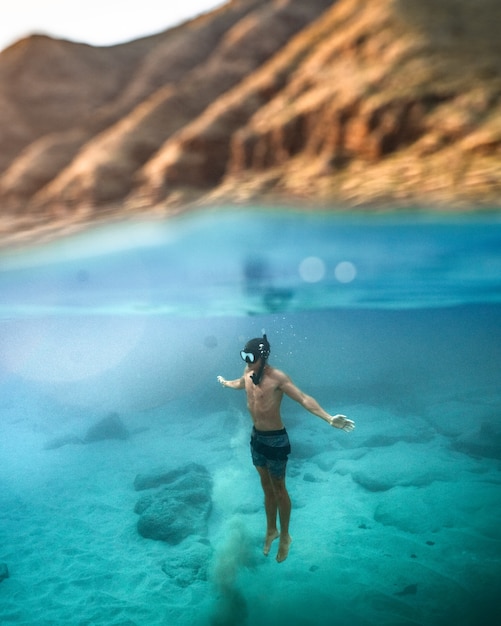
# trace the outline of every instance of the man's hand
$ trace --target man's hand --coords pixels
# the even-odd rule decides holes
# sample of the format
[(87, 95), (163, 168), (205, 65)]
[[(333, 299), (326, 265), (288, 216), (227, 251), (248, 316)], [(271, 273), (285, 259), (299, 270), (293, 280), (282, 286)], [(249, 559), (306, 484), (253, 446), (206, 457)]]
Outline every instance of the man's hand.
[(217, 378), (218, 382), (224, 387), (226, 386), (226, 382), (227, 382), (223, 377), (219, 375)]
[(338, 415), (331, 416), (329, 420), (330, 425), (336, 428), (344, 430), (346, 432), (352, 431), (355, 427), (355, 423), (342, 414), (336, 414)]

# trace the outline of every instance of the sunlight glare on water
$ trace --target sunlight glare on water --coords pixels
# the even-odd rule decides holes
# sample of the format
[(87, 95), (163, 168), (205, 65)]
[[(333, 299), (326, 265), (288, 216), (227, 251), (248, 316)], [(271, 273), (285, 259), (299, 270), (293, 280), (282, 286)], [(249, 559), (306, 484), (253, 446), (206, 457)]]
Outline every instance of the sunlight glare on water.
[[(173, 220), (109, 226), (25, 250), (6, 252), (0, 257), (0, 321), (3, 327), (0, 342), (3, 369), (33, 380), (54, 384), (95, 380), (96, 388), (109, 386), (107, 397), (111, 405), (122, 392), (117, 379), (140, 397), (146, 390), (157, 399), (172, 393), (152, 383), (152, 373), (170, 367), (170, 383), (181, 382), (192, 368), (201, 373), (224, 342), (217, 327), (239, 326), (248, 318), (269, 318), (287, 353), (295, 354), (294, 347), (285, 348), (297, 333), (289, 330), (291, 316), (316, 312), (369, 311), (423, 310), (476, 304), (495, 304), (501, 301), (501, 229), (499, 215), (435, 216), (424, 214), (369, 216), (221, 211), (197, 214)], [(211, 319), (212, 332), (206, 332), (203, 321)], [(134, 374), (130, 369), (131, 361), (139, 366)], [(116, 372), (107, 384), (105, 374)]]
[(172, 221), (108, 227), (65, 240), (0, 257), (0, 316), (52, 314), (145, 314), (222, 315), (359, 307), (407, 308), (445, 306), (478, 301), (498, 302), (501, 298), (500, 224), (498, 215), (463, 216), (397, 215), (364, 217), (279, 213), (222, 213), (193, 215)]

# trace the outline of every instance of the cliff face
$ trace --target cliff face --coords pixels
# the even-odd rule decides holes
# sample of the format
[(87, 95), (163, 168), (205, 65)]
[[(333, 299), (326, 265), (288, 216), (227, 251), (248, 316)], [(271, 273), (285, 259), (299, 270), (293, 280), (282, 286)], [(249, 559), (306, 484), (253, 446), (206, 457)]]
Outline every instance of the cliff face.
[(381, 0), (375, 3), (349, 0), (339, 3), (297, 38), (309, 50), (303, 61), (288, 78), (287, 84), (242, 127), (232, 135), (230, 156), (225, 183), (215, 195), (253, 195), (271, 190), (276, 194), (330, 200), (334, 198), (351, 205), (362, 204), (500, 205), (501, 75), (498, 67), (501, 45), (495, 25), (501, 16), (501, 7), (489, 0), (474, 4), (457, 0)]
[(499, 70), (501, 5), (495, 0), (349, 0), (233, 0), (218, 10), (163, 33), (120, 46), (98, 48), (35, 36), (19, 42), (0, 54), (0, 200), (4, 230), (61, 218), (90, 219), (105, 214), (219, 201), (282, 200), (346, 205), (399, 205), (421, 204), (458, 206), (499, 205), (501, 186), (501, 74)]

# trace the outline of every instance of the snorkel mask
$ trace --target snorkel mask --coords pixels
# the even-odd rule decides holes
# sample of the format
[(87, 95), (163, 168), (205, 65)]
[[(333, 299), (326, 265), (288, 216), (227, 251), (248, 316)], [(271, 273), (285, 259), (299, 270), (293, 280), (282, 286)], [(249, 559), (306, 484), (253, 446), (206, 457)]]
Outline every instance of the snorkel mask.
[(266, 333), (263, 332), (263, 338), (255, 338), (248, 341), (244, 348), (240, 352), (240, 357), (248, 364), (256, 363), (258, 359), (261, 359), (261, 365), (257, 373), (252, 374), (251, 377), (255, 385), (258, 385), (261, 379), (266, 363), (266, 361), (270, 353), (270, 345), (267, 339)]

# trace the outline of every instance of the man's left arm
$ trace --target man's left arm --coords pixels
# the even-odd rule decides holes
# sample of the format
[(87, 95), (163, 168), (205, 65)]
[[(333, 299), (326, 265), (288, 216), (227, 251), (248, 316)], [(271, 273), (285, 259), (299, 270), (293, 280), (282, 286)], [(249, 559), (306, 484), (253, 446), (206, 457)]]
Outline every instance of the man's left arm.
[(344, 415), (338, 414), (333, 416), (326, 412), (313, 397), (306, 394), (293, 384), (289, 377), (283, 374), (283, 379), (278, 386), (286, 395), (298, 403), (311, 413), (319, 417), (334, 427), (349, 432), (355, 428), (355, 423)]

